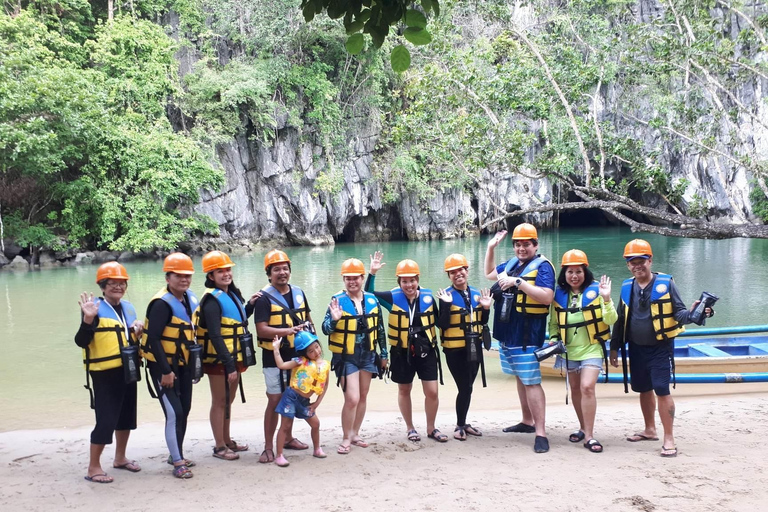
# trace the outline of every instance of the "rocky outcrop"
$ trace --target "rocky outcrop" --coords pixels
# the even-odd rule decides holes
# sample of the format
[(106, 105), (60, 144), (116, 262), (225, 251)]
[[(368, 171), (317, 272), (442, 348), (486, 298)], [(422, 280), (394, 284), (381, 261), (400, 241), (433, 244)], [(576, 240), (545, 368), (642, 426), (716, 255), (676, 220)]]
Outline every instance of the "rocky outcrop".
[(20, 256), (16, 256), (9, 264), (4, 267), (4, 269), (15, 271), (30, 271), (30, 265), (28, 261)]

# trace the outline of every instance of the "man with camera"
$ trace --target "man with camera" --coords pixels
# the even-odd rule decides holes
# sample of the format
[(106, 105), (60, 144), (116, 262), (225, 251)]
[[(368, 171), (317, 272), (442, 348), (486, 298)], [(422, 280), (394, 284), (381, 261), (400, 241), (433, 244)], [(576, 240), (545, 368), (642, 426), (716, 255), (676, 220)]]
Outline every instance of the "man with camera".
[[(671, 275), (651, 272), (653, 254), (650, 244), (646, 240), (636, 239), (626, 244), (623, 256), (633, 277), (623, 281), (617, 319), (611, 338), (610, 363), (618, 368), (618, 349), (622, 350), (625, 392), (627, 392), (627, 343), (629, 347), (629, 363), (631, 389), (638, 393), (645, 426), (643, 430), (626, 438), (631, 442), (658, 440), (655, 421), (656, 400), (658, 396), (658, 410), (664, 432), (661, 457), (676, 457), (677, 451), (673, 430), (675, 406), (669, 390), (670, 379), (674, 372), (674, 338), (684, 330), (683, 324), (692, 323), (691, 315), (700, 301), (695, 302), (690, 311), (685, 307)], [(715, 313), (711, 308), (705, 308), (704, 313), (708, 318)]]
[(506, 231), (499, 232), (488, 242), (484, 270), (488, 279), (497, 281), (491, 290), (494, 296), (494, 324), (493, 337), (500, 342), (500, 356), (506, 360), (517, 381), (517, 388), (522, 410), (522, 421), (515, 425), (505, 428), (503, 432), (536, 433), (534, 449), (538, 454), (550, 450), (545, 428), (545, 415), (546, 399), (541, 383), (540, 366), (533, 353), (534, 349), (541, 347), (545, 338), (548, 309), (553, 299), (556, 278), (553, 266), (544, 256), (538, 254), (538, 235), (535, 226), (523, 222), (514, 229), (512, 238), (515, 256), (499, 265), (494, 265), (496, 248), (506, 235)]
[[(268, 400), (264, 415), (265, 448), (259, 459), (260, 464), (274, 461), (273, 440), (278, 423), (279, 416), (275, 409), (280, 401), (286, 382), (290, 375), (284, 373), (277, 366), (273, 351), (273, 340), (276, 335), (284, 339), (280, 352), (283, 361), (288, 361), (296, 356), (294, 345), (294, 335), (303, 330), (313, 330), (308, 302), (304, 293), (300, 288), (290, 284), (291, 270), (290, 260), (285, 252), (278, 250), (272, 250), (265, 255), (264, 266), (269, 284), (261, 290), (260, 295), (254, 304), (254, 321), (257, 329), (258, 343), (262, 349), (262, 366), (266, 384), (266, 393)], [(303, 450), (309, 448), (306, 444), (293, 437), (289, 431), (284, 449)]]

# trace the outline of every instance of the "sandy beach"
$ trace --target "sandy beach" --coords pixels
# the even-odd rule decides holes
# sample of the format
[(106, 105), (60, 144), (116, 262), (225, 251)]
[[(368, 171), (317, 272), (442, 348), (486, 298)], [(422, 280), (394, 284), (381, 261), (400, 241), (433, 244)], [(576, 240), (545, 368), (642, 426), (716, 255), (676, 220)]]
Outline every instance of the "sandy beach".
[[(390, 510), (631, 511), (729, 511), (764, 510), (768, 501), (765, 468), (766, 451), (763, 440), (768, 434), (768, 388), (765, 384), (679, 385), (674, 393), (677, 406), (676, 431), (679, 455), (671, 460), (659, 457), (661, 442), (628, 442), (624, 439), (643, 425), (636, 394), (625, 395), (620, 385), (599, 385), (596, 436), (606, 448), (602, 454), (593, 454), (566, 438), (578, 425), (572, 407), (564, 403), (563, 381), (546, 380), (549, 454), (533, 453), (533, 434), (504, 434), (501, 429), (520, 420), (513, 380), (494, 371), (487, 388), (481, 388), (478, 380), (469, 420), (484, 431), (483, 437), (440, 444), (426, 438), (420, 385), (414, 387), (414, 419), (423, 439), (419, 444), (406, 441), (404, 424), (396, 407), (396, 385), (375, 382), (370, 398), (372, 403), (361, 433), (371, 444), (368, 449), (354, 448), (348, 456), (335, 453), (340, 431), (341, 393), (334, 388), (319, 410), (322, 426), (321, 439), (328, 458), (315, 460), (309, 451), (286, 451), (290, 468), (256, 462), (263, 445), (262, 422), (263, 400), (255, 396), (233, 408), (233, 437), (252, 446), (235, 462), (212, 459), (210, 427), (206, 419), (208, 391), (199, 387), (185, 445), (187, 457), (197, 462), (192, 479), (184, 481), (172, 478), (160, 421), (144, 421), (143, 406), (139, 406), (140, 427), (131, 436), (127, 454), (144, 468), (138, 473), (108, 469), (115, 482), (105, 486), (84, 481), (91, 424), (76, 428), (16, 430), (0, 433), (0, 500), (4, 510), (217, 510), (294, 510), (301, 507), (326, 511)], [(452, 435), (455, 388), (449, 379), (442, 388), (438, 427)], [(297, 421), (294, 434), (309, 443), (309, 430), (305, 422)], [(105, 469), (112, 465), (113, 448), (108, 446), (102, 459)]]

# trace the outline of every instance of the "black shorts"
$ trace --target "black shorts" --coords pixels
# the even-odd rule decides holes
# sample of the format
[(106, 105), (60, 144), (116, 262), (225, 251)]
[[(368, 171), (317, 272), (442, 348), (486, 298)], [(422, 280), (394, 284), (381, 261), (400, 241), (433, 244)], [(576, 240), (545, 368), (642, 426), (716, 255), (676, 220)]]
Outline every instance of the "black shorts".
[(421, 381), (436, 381), (438, 378), (437, 355), (437, 350), (433, 349), (424, 357), (416, 358), (412, 357), (409, 365), (407, 354), (407, 349), (390, 346), (390, 362), (391, 378), (393, 382), (400, 384), (408, 384), (412, 383), (417, 373)]
[(629, 343), (630, 379), (632, 390), (639, 393), (647, 392), (653, 390), (657, 396), (666, 396), (670, 394), (669, 386), (671, 378), (672, 366), (670, 343), (662, 343), (658, 345), (648, 346)]
[(91, 434), (91, 444), (112, 444), (114, 430), (136, 430), (137, 406), (137, 383), (127, 384), (125, 382), (123, 366), (103, 371), (91, 371), (90, 374), (93, 386), (96, 423), (95, 427)]

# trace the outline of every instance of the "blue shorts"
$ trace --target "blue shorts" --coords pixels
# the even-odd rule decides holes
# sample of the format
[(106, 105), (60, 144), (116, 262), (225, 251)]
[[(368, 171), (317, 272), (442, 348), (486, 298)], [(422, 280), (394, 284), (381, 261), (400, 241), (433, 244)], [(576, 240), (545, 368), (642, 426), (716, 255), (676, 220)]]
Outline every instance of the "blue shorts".
[(378, 369), (375, 364), (376, 354), (372, 351), (365, 351), (361, 353), (355, 352), (354, 354), (346, 356), (343, 365), (341, 354), (334, 354), (331, 362), (337, 378), (347, 375), (351, 375), (359, 371), (366, 371), (375, 375), (379, 374)]
[(282, 416), (294, 419), (296, 417), (303, 419), (311, 418), (314, 415), (309, 407), (309, 399), (298, 394), (294, 389), (289, 387), (283, 393), (281, 399), (276, 408), (275, 411)]
[(669, 342), (651, 346), (646, 346), (629, 343), (629, 366), (631, 387), (633, 391), (641, 393), (653, 390), (657, 396), (666, 396), (670, 394), (669, 386), (671, 378), (672, 362)]
[[(599, 358), (589, 358), (581, 361), (568, 360), (568, 373), (579, 373), (584, 368), (592, 368), (600, 370), (600, 374), (603, 375), (603, 359)], [(564, 358), (559, 355), (556, 357), (556, 361), (553, 369), (560, 370), (564, 369), (566, 362)]]
[(535, 347), (529, 346), (525, 352), (522, 347), (507, 347), (502, 344), (500, 347), (500, 357), (504, 358), (509, 366), (511, 374), (517, 376), (525, 386), (541, 384), (541, 377), (540, 366), (533, 353)]

